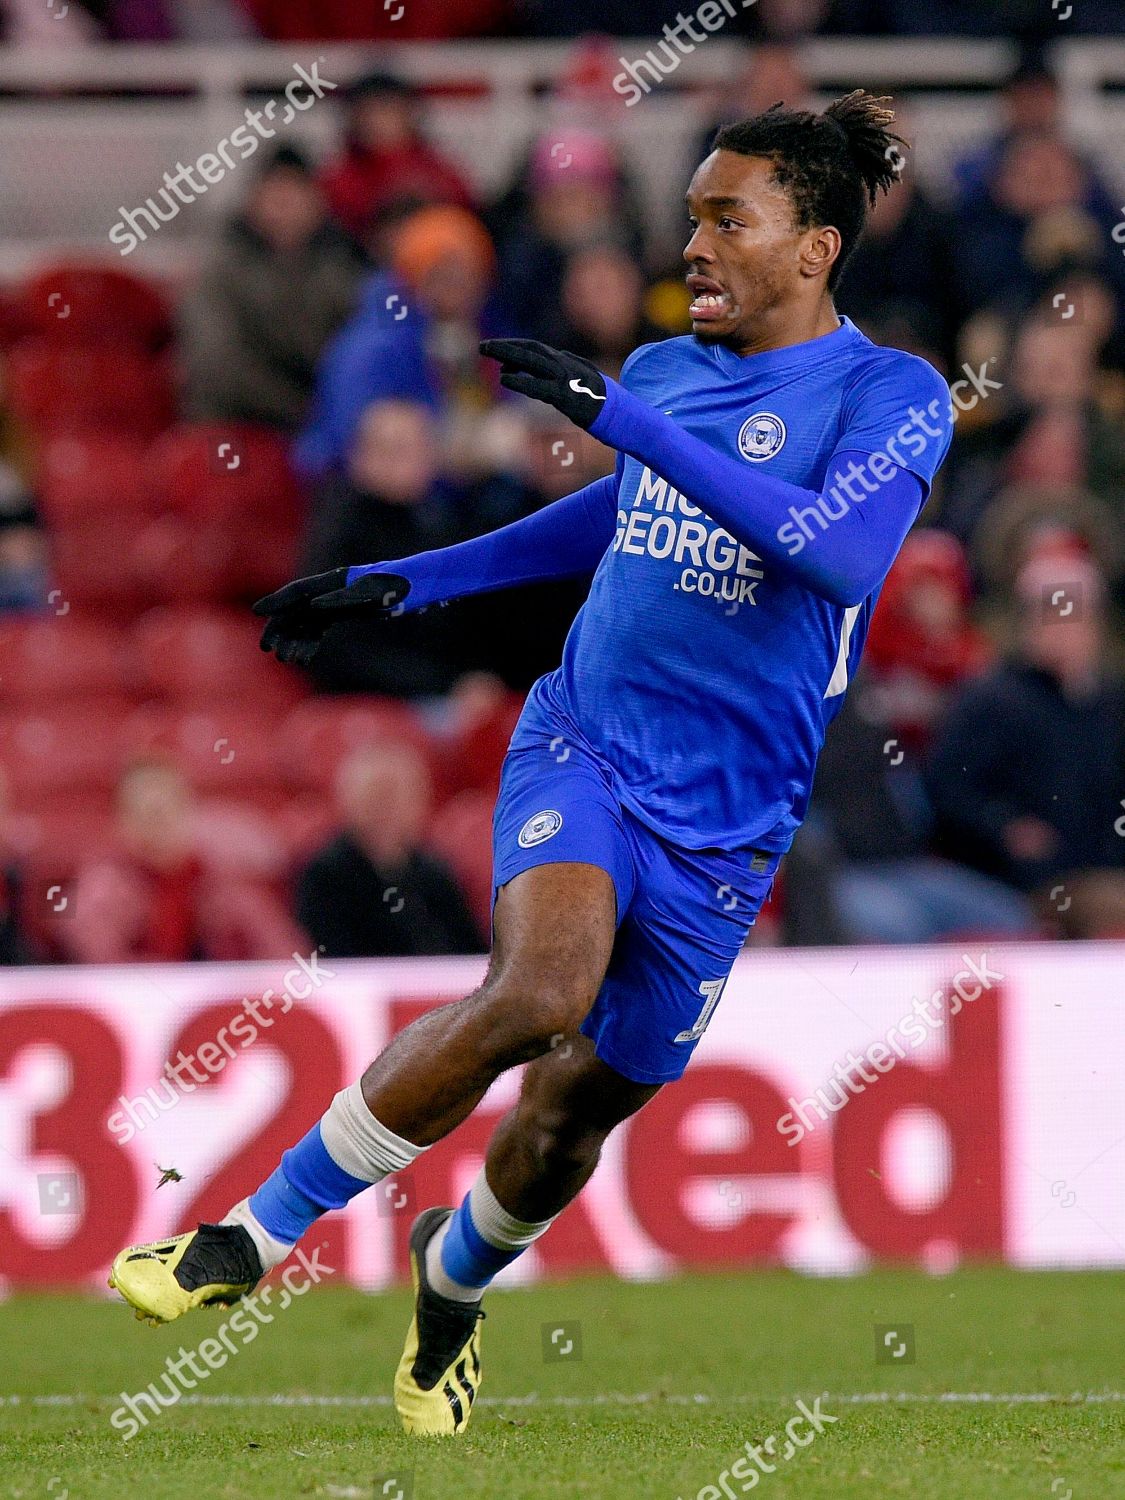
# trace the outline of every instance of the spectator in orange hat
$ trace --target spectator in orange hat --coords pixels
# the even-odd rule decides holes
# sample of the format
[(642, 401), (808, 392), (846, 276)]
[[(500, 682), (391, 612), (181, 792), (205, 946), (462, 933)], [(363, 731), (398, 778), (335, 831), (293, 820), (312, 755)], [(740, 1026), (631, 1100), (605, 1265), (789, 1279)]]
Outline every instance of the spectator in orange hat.
[(362, 411), (376, 400), (420, 401), (444, 416), (466, 407), (477, 417), (497, 393), (492, 374), (482, 374), (478, 345), (482, 338), (501, 331), (489, 301), (495, 268), (495, 254), (486, 228), (470, 211), (446, 204), (418, 210), (399, 224), (390, 246), (390, 268), (370, 277), (357, 312), (327, 348), (321, 363), (311, 419), (297, 443), (297, 463), (310, 478), (344, 470)]
[(483, 319), (496, 272), (496, 257), (491, 237), (481, 221), (467, 210), (445, 205), (421, 209), (405, 221), (393, 239), (391, 267), (427, 314), (427, 350), (446, 398), (456, 404), (468, 403), (479, 409), (491, 403), (499, 392), (493, 378), (494, 362), (481, 360), (478, 346), (484, 334)]

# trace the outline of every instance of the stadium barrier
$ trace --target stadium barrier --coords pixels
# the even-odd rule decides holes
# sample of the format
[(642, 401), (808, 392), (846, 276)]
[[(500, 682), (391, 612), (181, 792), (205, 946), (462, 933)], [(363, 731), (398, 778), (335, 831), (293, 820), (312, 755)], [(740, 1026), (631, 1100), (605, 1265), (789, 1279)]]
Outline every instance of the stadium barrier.
[[(719, 99), (746, 66), (746, 44), (720, 34), (684, 58), (672, 79), (631, 110), (617, 94), (588, 105), (557, 99), (544, 110), (544, 96), (564, 75), (575, 48), (565, 41), (416, 43), (382, 45), (252, 44), (231, 47), (118, 45), (51, 51), (0, 50), (0, 131), (6, 168), (0, 183), (0, 273), (14, 277), (34, 270), (46, 256), (79, 250), (120, 265), (120, 252), (107, 238), (123, 208), (143, 202), (179, 164), (196, 162), (239, 126), (246, 106), (281, 94), (295, 66), (319, 64), (322, 77), (342, 86), (379, 60), (429, 91), (428, 130), (487, 197), (502, 190), (531, 140), (546, 131), (584, 122), (615, 137), (635, 174), (651, 229), (677, 243), (682, 223), (682, 190), (701, 133)], [(856, 84), (894, 92), (907, 106), (908, 132), (919, 148), (911, 160), (922, 182), (939, 197), (949, 195), (951, 162), (999, 125), (994, 92), (1019, 56), (1011, 38), (831, 38), (806, 39), (796, 52), (821, 102)], [(1125, 166), (1118, 145), (1125, 123), (1125, 39), (1060, 36), (1049, 50), (1059, 75), (1067, 126), (1116, 192), (1125, 192)], [(191, 274), (223, 218), (243, 199), (248, 171), (229, 171), (145, 247), (146, 267), (162, 275)], [(319, 155), (335, 149), (341, 128), (338, 109), (330, 103), (296, 114), (286, 131)], [(629, 60), (644, 53), (652, 38), (610, 39), (610, 56)], [(47, 199), (42, 190), (45, 174), (54, 186)]]
[[(741, 958), (683, 1081), (666, 1089), (612, 1139), (592, 1183), (547, 1236), (509, 1274), (514, 1282), (610, 1269), (626, 1277), (658, 1278), (688, 1266), (782, 1265), (816, 1274), (852, 1274), (877, 1261), (909, 1261), (943, 1272), (965, 1259), (1003, 1260), (1020, 1267), (1125, 1266), (1125, 1147), (1118, 1092), (1125, 1046), (1119, 993), (1125, 945), (976, 945), (904, 949), (758, 950)], [(100, 1285), (116, 1249), (219, 1216), (270, 1172), (282, 1151), (316, 1121), (334, 1092), (356, 1077), (391, 1035), (428, 1008), (466, 993), (482, 975), (481, 959), (345, 962), (296, 955), (289, 963), (8, 970), (0, 987), (0, 1286)], [(474, 1116), (400, 1178), (380, 1185), (324, 1224), (326, 1255), (346, 1280), (374, 1290), (404, 1275), (407, 1228), (417, 1207), (458, 1199), (478, 1169), (488, 1136), (515, 1096), (517, 1077), (498, 1081)]]

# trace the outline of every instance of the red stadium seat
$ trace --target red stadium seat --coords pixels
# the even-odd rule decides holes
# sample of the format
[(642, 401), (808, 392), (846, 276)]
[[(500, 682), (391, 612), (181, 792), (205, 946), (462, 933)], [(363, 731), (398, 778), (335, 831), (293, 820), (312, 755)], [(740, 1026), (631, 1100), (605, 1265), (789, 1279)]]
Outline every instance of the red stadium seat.
[(285, 719), (280, 738), (287, 770), (295, 783), (313, 791), (331, 792), (340, 762), (352, 751), (364, 745), (404, 743), (418, 750), (434, 769), (439, 758), (419, 716), (411, 707), (391, 699), (351, 697), (346, 699), (312, 698), (295, 708)]
[[(274, 589), (293, 575), (299, 545), (302, 504), (283, 440), (267, 429), (237, 424), (199, 424), (176, 427), (152, 446), (146, 458), (146, 479), (151, 497), (189, 529), (181, 539), (182, 564), (172, 570), (166, 584), (171, 598), (202, 598), (249, 599)], [(203, 588), (193, 586), (192, 580), (202, 580)]]
[(33, 807), (26, 806), (17, 813), (15, 820), (19, 830), (18, 847), (20, 855), (34, 869), (69, 876), (88, 860), (106, 853), (114, 844), (113, 812), (110, 794), (104, 791), (64, 792), (38, 797)]
[(135, 538), (133, 567), (150, 603), (238, 601), (244, 604), (293, 577), (296, 547), (294, 538), (268, 535), (251, 547), (246, 546), (246, 522), (199, 524), (168, 513), (150, 524)]
[(152, 438), (171, 423), (174, 403), (167, 362), (126, 346), (59, 346), (39, 336), (19, 341), (8, 353), (8, 378), (11, 406), (18, 421), (42, 440), (55, 434), (98, 431)]
[(55, 868), (60, 874), (70, 874), (87, 859), (105, 851), (113, 842), (113, 815), (111, 794), (105, 789), (61, 791), (49, 795), (37, 794), (31, 801), (14, 797), (11, 824), (12, 845), (21, 860)]
[(7, 288), (0, 288), (0, 348), (7, 349), (33, 331), (25, 299), (21, 292)]
[(119, 613), (134, 613), (160, 597), (169, 545), (155, 521), (139, 528), (136, 519), (123, 515), (107, 515), (98, 520), (60, 527), (51, 532), (52, 570), (59, 592), (56, 605), (105, 607)]
[(37, 491), (40, 506), (48, 528), (60, 527), (109, 515), (142, 516), (153, 511), (151, 492), (145, 481), (144, 456), (146, 446), (141, 439), (111, 434), (93, 433), (56, 436), (48, 441), (40, 457)]
[(193, 524), (178, 516), (167, 513), (151, 523), (138, 537), (135, 552), (136, 565), (150, 603), (215, 601), (239, 596), (240, 555), (246, 552), (244, 539), (237, 528)]
[(143, 350), (155, 351), (167, 345), (171, 335), (171, 319), (168, 306), (157, 290), (148, 282), (118, 268), (75, 262), (50, 266), (34, 276), (23, 288), (24, 316), (37, 334), (56, 343), (104, 343), (131, 344)]
[[(242, 424), (205, 423), (178, 426), (164, 435), (150, 450), (146, 461), (149, 483), (165, 507), (194, 522), (230, 524), (260, 520), (272, 529), (294, 530), (299, 524), (301, 515), (300, 497), (284, 440), (268, 429)], [(252, 548), (258, 546), (258, 536), (251, 536)]]
[(268, 808), (276, 804), (286, 790), (277, 754), (281, 715), (266, 708), (248, 707), (239, 702), (185, 710), (158, 703), (146, 703), (132, 712), (122, 726), (121, 738), (129, 755), (159, 754), (172, 758), (198, 792), (210, 796), (257, 801)]
[(79, 618), (68, 612), (62, 616), (0, 620), (0, 677), (7, 700), (26, 703), (47, 703), (59, 700), (124, 695), (131, 688), (126, 638), (120, 629)]
[(299, 526), (290, 528), (270, 521), (267, 529), (256, 536), (253, 547), (242, 545), (237, 548), (228, 571), (229, 598), (251, 600), (273, 591), (294, 577), (298, 571), (301, 539)]
[(88, 791), (105, 795), (116, 785), (122, 762), (122, 724), (133, 706), (128, 699), (107, 699), (19, 712), (9, 711), (0, 716), (0, 764), (6, 769), (14, 802), (24, 810), (37, 808), (41, 800), (58, 794)]
[(133, 626), (132, 636), (146, 691), (163, 698), (206, 705), (234, 700), (286, 708), (307, 696), (308, 690), (302, 678), (257, 647), (262, 624), (247, 612), (200, 605), (179, 605), (152, 609)]
[(462, 888), (484, 937), (490, 932), (492, 891), (492, 822), (495, 798), (490, 792), (466, 791), (458, 794), (443, 805), (431, 822), (427, 841), (431, 849), (448, 864)]

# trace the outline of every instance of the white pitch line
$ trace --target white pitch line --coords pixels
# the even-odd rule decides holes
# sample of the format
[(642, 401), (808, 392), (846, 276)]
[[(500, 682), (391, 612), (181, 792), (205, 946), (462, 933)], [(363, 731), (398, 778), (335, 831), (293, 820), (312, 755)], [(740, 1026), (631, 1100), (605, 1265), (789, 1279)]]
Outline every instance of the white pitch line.
[[(911, 1404), (954, 1405), (992, 1404), (999, 1405), (1092, 1405), (1125, 1403), (1125, 1392), (1021, 1393), (965, 1392), (923, 1393), (886, 1392), (816, 1393), (826, 1404), (847, 1405)], [(707, 1394), (597, 1393), (584, 1396), (568, 1395), (541, 1395), (535, 1392), (511, 1397), (483, 1396), (474, 1404), (495, 1407), (585, 1407), (661, 1405), (693, 1406), (713, 1405), (784, 1404), (803, 1392), (780, 1395), (739, 1395), (716, 1397)], [(392, 1406), (392, 1396), (353, 1394), (330, 1395), (187, 1393), (175, 1404), (219, 1408), (333, 1408), (380, 1409)], [(119, 1402), (120, 1396), (90, 1396), (74, 1394), (0, 1396), (0, 1406), (69, 1407)]]

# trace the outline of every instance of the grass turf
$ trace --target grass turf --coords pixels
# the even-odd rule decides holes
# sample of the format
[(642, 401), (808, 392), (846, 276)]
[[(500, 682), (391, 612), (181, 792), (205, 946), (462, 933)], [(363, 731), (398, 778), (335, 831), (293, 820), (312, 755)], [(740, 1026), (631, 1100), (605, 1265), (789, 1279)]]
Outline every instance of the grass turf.
[[(390, 1406), (267, 1406), (267, 1395), (386, 1397), (409, 1311), (403, 1292), (373, 1297), (331, 1287), (309, 1293), (198, 1387), (205, 1402), (174, 1406), (127, 1444), (108, 1422), (120, 1391), (138, 1391), (163, 1373), (163, 1360), (212, 1333), (224, 1314), (207, 1311), (161, 1331), (140, 1326), (122, 1305), (70, 1297), (19, 1297), (0, 1306), (0, 1397), (21, 1397), (0, 1406), (0, 1497), (46, 1500), (268, 1500), (307, 1495), (423, 1500), (710, 1499), (743, 1489), (748, 1469), (728, 1473), (746, 1443), (781, 1434), (800, 1397), (839, 1420), (756, 1485), (765, 1495), (806, 1500), (909, 1495), (913, 1499), (1110, 1500), (1125, 1496), (1125, 1404), (1118, 1401), (856, 1403), (857, 1393), (1107, 1395), (1125, 1387), (1121, 1275), (973, 1269), (942, 1279), (886, 1270), (853, 1280), (806, 1280), (784, 1273), (686, 1277), (661, 1287), (592, 1279), (491, 1296), (484, 1334), (485, 1396), (464, 1439), (437, 1442), (406, 1439)], [(913, 1328), (915, 1362), (876, 1363), (876, 1325)], [(562, 1325), (577, 1347), (566, 1359), (544, 1359), (544, 1332)], [(644, 1394), (635, 1405), (598, 1398)]]

